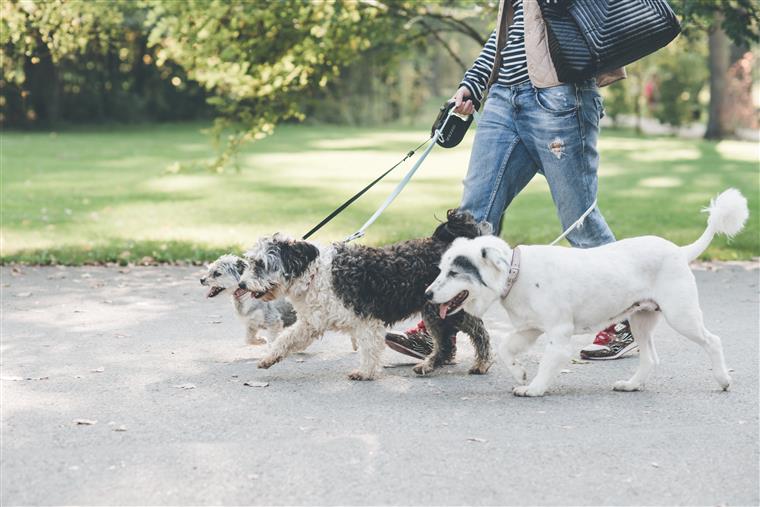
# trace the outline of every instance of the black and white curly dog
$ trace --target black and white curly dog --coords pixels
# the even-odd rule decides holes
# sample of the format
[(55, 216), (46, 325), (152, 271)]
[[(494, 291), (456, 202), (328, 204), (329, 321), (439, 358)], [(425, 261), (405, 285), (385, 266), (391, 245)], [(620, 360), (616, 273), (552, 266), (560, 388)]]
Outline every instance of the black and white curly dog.
[[(426, 302), (425, 289), (438, 275), (438, 264), (442, 254), (456, 237), (473, 238), (490, 231), (487, 225), (478, 224), (469, 213), (451, 209), (447, 214), (447, 221), (439, 225), (431, 237), (406, 241), (379, 248), (341, 243), (321, 247), (305, 241), (291, 239), (279, 234), (262, 238), (245, 256), (249, 265), (240, 278), (240, 288), (252, 292), (254, 297), (266, 301), (285, 296), (290, 300), (299, 316), (295, 324), (281, 333), (270, 347), (269, 352), (257, 365), (267, 369), (291, 353), (304, 349), (328, 330), (343, 332), (356, 339), (360, 357), (360, 367), (348, 375), (351, 380), (372, 380), (379, 369), (386, 327), (420, 312), (428, 330), (434, 336), (448, 337), (460, 330), (469, 335), (475, 347), (476, 357), (470, 373), (485, 374), (492, 362), (489, 338), (481, 320), (463, 312), (458, 313), (445, 320), (440, 319), (436, 308)], [(413, 368), (416, 373), (425, 374), (440, 366), (450, 354), (450, 340), (435, 339), (436, 346), (431, 355)]]

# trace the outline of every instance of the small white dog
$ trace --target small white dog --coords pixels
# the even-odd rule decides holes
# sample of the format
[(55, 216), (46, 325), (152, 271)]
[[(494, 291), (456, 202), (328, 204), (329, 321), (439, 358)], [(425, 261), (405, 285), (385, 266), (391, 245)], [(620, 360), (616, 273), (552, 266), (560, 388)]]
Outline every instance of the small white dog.
[(531, 245), (512, 248), (499, 238), (492, 236), (456, 240), (442, 258), (439, 277), (428, 287), (427, 297), (438, 306), (442, 317), (463, 310), (480, 318), (497, 299), (506, 310), (516, 330), (506, 339), (502, 349), (502, 356), (515, 379), (522, 384), (527, 380), (525, 371), (515, 357), (543, 335), (548, 339), (548, 344), (535, 377), (529, 384), (516, 386), (512, 392), (518, 396), (542, 396), (572, 352), (571, 335), (591, 332), (627, 318), (630, 322), (632, 333), (640, 348), (640, 364), (633, 377), (613, 384), (616, 391), (633, 391), (641, 389), (659, 359), (654, 348), (653, 331), (661, 316), (678, 332), (704, 348), (710, 357), (714, 377), (723, 390), (728, 389), (731, 379), (726, 367), (720, 339), (705, 328), (695, 280), (688, 263), (696, 258), (707, 248), (716, 233), (731, 237), (742, 229), (749, 215), (746, 199), (735, 189), (728, 189), (710, 203), (707, 229), (693, 244), (680, 247), (665, 239), (653, 236), (636, 237), (589, 249)]
[(199, 280), (202, 285), (210, 287), (207, 294), (207, 298), (213, 298), (225, 291), (229, 291), (236, 313), (246, 326), (246, 342), (252, 345), (261, 345), (267, 343), (272, 343), (282, 330), (296, 322), (296, 314), (291, 304), (283, 299), (266, 302), (251, 297), (249, 292), (238, 288), (241, 274), (247, 266), (246, 260), (233, 255), (224, 255), (208, 266), (207, 274)]

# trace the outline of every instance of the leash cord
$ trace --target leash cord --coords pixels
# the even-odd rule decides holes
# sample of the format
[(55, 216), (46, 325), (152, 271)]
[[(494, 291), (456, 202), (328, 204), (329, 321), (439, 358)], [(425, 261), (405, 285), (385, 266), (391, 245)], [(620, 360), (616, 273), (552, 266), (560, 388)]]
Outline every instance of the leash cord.
[(572, 224), (559, 236), (553, 241), (548, 246), (552, 246), (556, 244), (567, 236), (571, 232), (582, 225), (584, 221), (597, 205), (597, 199), (595, 199), (589, 208)]
[(332, 212), (318, 224), (301, 237), (306, 240), (349, 206), (396, 168), (415, 154), (419, 149), (430, 141), (431, 137), (407, 153), (405, 157), (374, 180), (357, 193), (350, 198)]

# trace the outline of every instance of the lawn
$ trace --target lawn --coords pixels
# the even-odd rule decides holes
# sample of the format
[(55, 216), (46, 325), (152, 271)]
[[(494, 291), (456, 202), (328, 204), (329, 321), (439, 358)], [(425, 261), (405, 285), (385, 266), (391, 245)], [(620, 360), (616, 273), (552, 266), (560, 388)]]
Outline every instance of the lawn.
[[(139, 262), (146, 256), (159, 261), (205, 261), (224, 251), (242, 249), (260, 235), (280, 230), (298, 236), (426, 137), (425, 130), (407, 128), (377, 129), (326, 126), (284, 125), (273, 136), (249, 146), (239, 156), (241, 171), (216, 175), (191, 166), (212, 156), (212, 148), (197, 124), (78, 129), (51, 133), (3, 132), (1, 154), (2, 262), (62, 263), (73, 264), (108, 261)], [(639, 138), (628, 132), (609, 130), (602, 133), (599, 205), (618, 238), (647, 234), (661, 235), (681, 244), (693, 241), (703, 230), (706, 217), (698, 211), (718, 192), (730, 186), (738, 187), (750, 201), (751, 218), (746, 230), (732, 241), (717, 238), (703, 258), (748, 259), (760, 255), (758, 208), (758, 146), (754, 143), (727, 141), (718, 143), (660, 137)], [(429, 234), (446, 210), (458, 204), (473, 134), (453, 150), (435, 149), (401, 196), (370, 230), (364, 242), (376, 245)], [(545, 181), (538, 176), (513, 203), (506, 217), (503, 238), (512, 243), (546, 243), (561, 232)], [(409, 166), (408, 162), (313, 237), (322, 242), (341, 239), (359, 227), (375, 210)], [(179, 164), (191, 167), (174, 174), (166, 170)]]

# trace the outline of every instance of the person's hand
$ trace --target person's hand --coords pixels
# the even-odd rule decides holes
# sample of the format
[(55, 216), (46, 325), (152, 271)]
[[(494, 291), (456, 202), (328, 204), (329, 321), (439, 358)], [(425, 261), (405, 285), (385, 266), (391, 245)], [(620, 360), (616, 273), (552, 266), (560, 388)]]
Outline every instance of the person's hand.
[(472, 114), (475, 110), (473, 103), (470, 99), (471, 95), (469, 91), (466, 87), (463, 86), (458, 89), (454, 95), (451, 100), (455, 102), (454, 112), (464, 115), (468, 115)]

